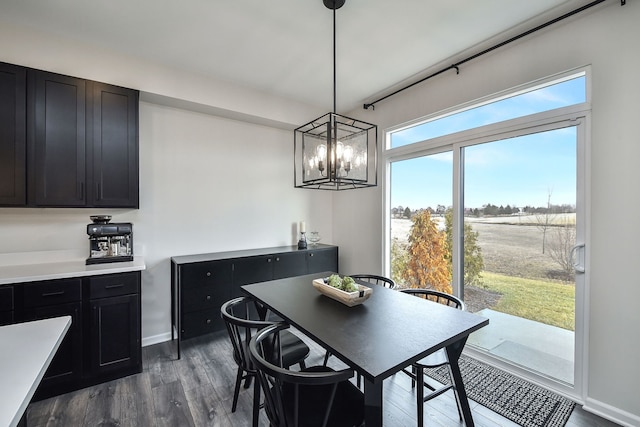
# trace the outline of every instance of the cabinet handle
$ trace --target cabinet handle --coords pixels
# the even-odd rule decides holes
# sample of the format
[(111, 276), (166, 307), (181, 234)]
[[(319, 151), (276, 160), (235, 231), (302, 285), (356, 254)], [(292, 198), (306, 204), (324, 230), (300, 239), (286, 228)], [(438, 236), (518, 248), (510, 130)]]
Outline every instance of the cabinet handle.
[(314, 253), (310, 253), (309, 256), (312, 257), (314, 256)]
[(207, 319), (206, 322), (208, 324), (212, 323), (211, 322), (211, 319)]
[(211, 296), (209, 295), (207, 295), (206, 298), (207, 302), (209, 300), (211, 300)]
[(124, 284), (110, 284), (112, 285), (107, 285), (106, 284), (105, 289), (109, 289), (120, 288), (124, 287)]
[(272, 258), (268, 258), (267, 261), (269, 263), (273, 262), (272, 261)]
[(206, 275), (208, 277), (212, 276), (211, 275), (211, 272), (207, 272)]
[(65, 291), (58, 291), (54, 292), (44, 293), (43, 292), (42, 297), (50, 297), (64, 295), (65, 293)]
[(102, 198), (102, 196), (100, 192), (100, 184), (98, 183), (96, 183), (95, 194), (96, 192), (96, 200), (101, 200)]
[(276, 257), (276, 261), (280, 261), (280, 258), (278, 257)]

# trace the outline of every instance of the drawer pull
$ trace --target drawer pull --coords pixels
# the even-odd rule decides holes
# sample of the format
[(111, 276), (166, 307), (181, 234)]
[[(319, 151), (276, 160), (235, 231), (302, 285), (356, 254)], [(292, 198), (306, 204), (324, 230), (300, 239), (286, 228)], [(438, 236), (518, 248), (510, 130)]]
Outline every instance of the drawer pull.
[(207, 319), (206, 322), (208, 324), (212, 323), (211, 322), (211, 319)]
[(278, 257), (276, 257), (276, 261), (280, 261), (280, 258)]
[(309, 256), (312, 257), (314, 256), (314, 253), (310, 253)]
[(211, 296), (209, 295), (207, 295), (206, 298), (206, 300), (211, 300)]
[(208, 277), (212, 276), (211, 275), (211, 272), (207, 272), (206, 275)]
[(43, 292), (42, 297), (50, 297), (64, 295), (65, 293), (65, 291), (58, 291), (54, 292), (44, 293)]
[(120, 288), (124, 287), (124, 284), (114, 284), (110, 285), (106, 285), (105, 288), (106, 289), (111, 289)]
[(272, 261), (271, 257), (270, 259), (269, 257), (267, 260), (268, 263), (271, 263)]

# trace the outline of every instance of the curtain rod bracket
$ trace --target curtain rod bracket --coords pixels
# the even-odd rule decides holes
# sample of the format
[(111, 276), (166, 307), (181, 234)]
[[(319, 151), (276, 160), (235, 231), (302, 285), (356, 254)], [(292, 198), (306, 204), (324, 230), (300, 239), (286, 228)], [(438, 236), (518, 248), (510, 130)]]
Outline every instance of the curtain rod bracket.
[(626, 0), (621, 0), (621, 6), (627, 5), (626, 4)]
[(454, 64), (454, 65), (451, 66), (452, 69), (453, 67), (456, 71), (456, 74), (459, 75), (460, 71), (458, 66)]

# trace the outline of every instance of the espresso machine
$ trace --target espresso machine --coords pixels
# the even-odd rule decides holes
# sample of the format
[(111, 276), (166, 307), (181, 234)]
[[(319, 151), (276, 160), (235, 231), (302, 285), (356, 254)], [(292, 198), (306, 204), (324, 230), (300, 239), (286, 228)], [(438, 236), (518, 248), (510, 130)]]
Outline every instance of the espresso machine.
[(87, 225), (87, 234), (89, 235), (90, 249), (89, 257), (86, 261), (86, 265), (115, 262), (133, 261), (133, 246), (132, 223), (109, 223), (111, 216), (106, 215), (90, 216), (93, 223)]

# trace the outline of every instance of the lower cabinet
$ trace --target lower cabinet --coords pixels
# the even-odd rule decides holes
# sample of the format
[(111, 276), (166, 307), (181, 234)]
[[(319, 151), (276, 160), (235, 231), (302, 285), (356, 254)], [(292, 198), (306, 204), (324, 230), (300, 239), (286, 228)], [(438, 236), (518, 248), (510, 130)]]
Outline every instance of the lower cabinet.
[(171, 261), (172, 331), (172, 340), (177, 336), (178, 342), (178, 357), (180, 357), (180, 341), (205, 334), (224, 330), (225, 326), (220, 314), (220, 309), (223, 303), (231, 299), (242, 295), (240, 287), (247, 284), (326, 271), (338, 272), (338, 247), (330, 245), (318, 245), (310, 249), (300, 250), (295, 247), (284, 247), (172, 257)]
[(139, 282), (135, 274), (118, 275), (89, 278), (89, 305), (91, 322), (89, 328), (89, 346), (90, 350), (89, 369), (92, 377), (100, 377), (114, 373), (124, 374), (137, 372), (141, 364), (140, 309)]
[[(72, 324), (45, 374), (34, 396), (35, 401), (142, 371), (140, 303), (140, 271), (26, 283), (12, 285), (16, 295), (14, 307), (14, 321), (28, 321), (68, 315), (72, 317)], [(0, 294), (4, 296), (8, 292), (2, 286)]]

